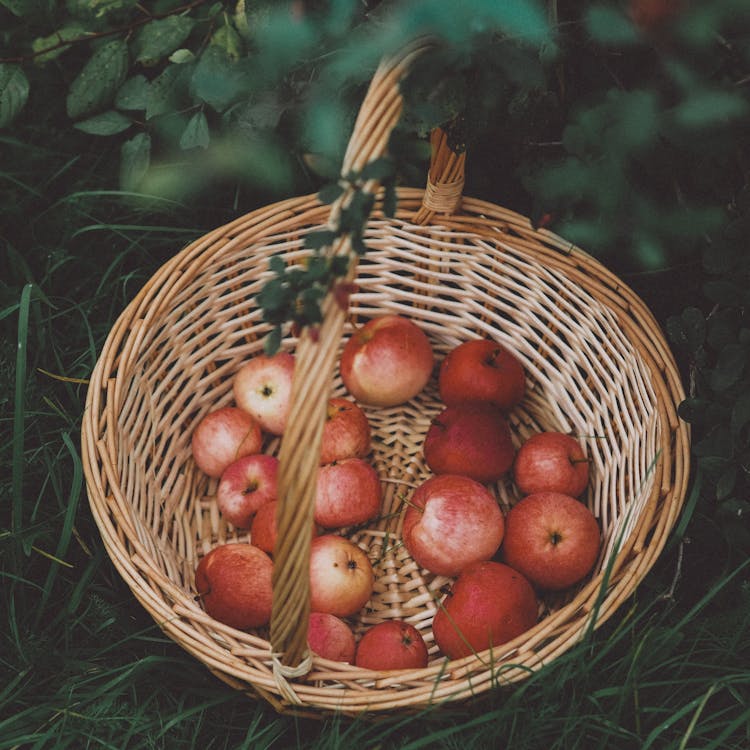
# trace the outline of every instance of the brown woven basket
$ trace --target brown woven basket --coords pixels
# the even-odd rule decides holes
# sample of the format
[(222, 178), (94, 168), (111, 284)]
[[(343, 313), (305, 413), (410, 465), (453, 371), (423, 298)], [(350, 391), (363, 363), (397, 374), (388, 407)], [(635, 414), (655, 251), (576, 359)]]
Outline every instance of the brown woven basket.
[[(270, 629), (244, 633), (211, 619), (196, 600), (193, 574), (199, 558), (220, 543), (250, 539), (220, 518), (213, 496), (217, 484), (194, 467), (190, 447), (191, 431), (209, 410), (232, 403), (231, 378), (242, 362), (261, 350), (268, 330), (253, 299), (269, 277), (269, 256), (282, 253), (291, 266), (305, 258), (304, 235), (334, 219), (348, 193), (331, 208), (308, 196), (286, 200), (250, 213), (192, 243), (163, 266), (125, 310), (109, 335), (91, 380), (83, 426), (83, 459), (91, 507), (112, 560), (136, 596), (166, 633), (227, 683), (285, 709), (357, 713), (407, 709), (469, 698), (498, 685), (520, 680), (569, 649), (592, 624), (599, 626), (630, 596), (659, 555), (684, 501), (688, 469), (689, 433), (675, 412), (684, 395), (677, 369), (659, 327), (641, 300), (612, 273), (579, 249), (505, 208), (461, 196), (463, 157), (450, 153), (438, 132), (427, 190), (400, 189), (396, 218), (386, 220), (376, 207), (365, 234), (368, 252), (352, 273), (359, 290), (352, 298), (349, 317), (328, 297), (319, 339), (285, 337), (281, 347), (295, 352), (297, 364), (289, 427), (281, 442), (270, 439), (264, 449), (280, 455), (280, 540), (275, 553), (274, 608)], [(446, 579), (418, 568), (399, 541), (405, 495), (429, 475), (420, 447), (429, 423), (441, 408), (434, 378), (413, 401), (395, 408), (366, 408), (373, 432), (373, 462), (382, 479), (382, 518), (348, 535), (369, 553), (377, 575), (371, 602), (350, 622), (358, 635), (374, 623), (396, 617), (418, 626), (431, 652), (427, 669), (377, 672), (319, 658), (307, 650), (309, 532), (320, 438), (328, 396), (345, 394), (335, 366), (352, 324), (386, 312), (413, 318), (429, 335), (438, 359), (462, 340), (489, 337), (514, 350), (527, 372), (527, 396), (510, 417), (516, 444), (538, 430), (571, 431), (582, 438), (592, 459), (591, 483), (585, 499), (601, 523), (604, 544), (593, 575), (572, 592), (543, 599), (538, 625), (514, 640), (490, 651), (448, 663), (435, 646), (430, 626)], [(380, 65), (364, 102), (345, 158), (344, 174), (382, 156), (401, 109), (398, 81), (428, 43), (420, 41)], [(491, 487), (504, 510), (517, 500), (509, 480)], [(330, 252), (349, 253), (345, 238)]]

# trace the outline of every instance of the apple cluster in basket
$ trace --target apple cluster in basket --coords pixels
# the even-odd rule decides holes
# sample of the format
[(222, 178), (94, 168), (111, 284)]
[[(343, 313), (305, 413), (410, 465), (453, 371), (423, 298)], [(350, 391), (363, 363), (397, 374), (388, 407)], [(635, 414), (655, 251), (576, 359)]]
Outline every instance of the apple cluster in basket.
[[(454, 660), (499, 645), (518, 636), (538, 622), (538, 593), (563, 590), (583, 580), (591, 572), (600, 551), (600, 528), (592, 512), (578, 498), (588, 485), (589, 461), (577, 438), (557, 432), (538, 432), (515, 449), (506, 416), (525, 396), (525, 374), (519, 359), (497, 342), (479, 338), (457, 345), (440, 363), (437, 387), (445, 408), (432, 422), (423, 441), (424, 460), (433, 474), (404, 499), (402, 541), (416, 564), (432, 573), (455, 578), (437, 609), (432, 625), (435, 642), (444, 655)], [(429, 653), (419, 629), (404, 621), (390, 619), (369, 627), (357, 641), (346, 619), (363, 609), (372, 595), (375, 575), (366, 552), (335, 530), (365, 523), (381, 514), (380, 476), (366, 458), (372, 449), (369, 420), (357, 402), (376, 407), (396, 406), (414, 397), (426, 386), (436, 363), (428, 337), (414, 322), (402, 316), (383, 315), (358, 328), (345, 345), (339, 365), (342, 382), (354, 400), (331, 397), (323, 430), (311, 545), (309, 647), (319, 656), (377, 670), (427, 667)], [(201, 559), (195, 573), (196, 590), (207, 612), (218, 621), (241, 630), (266, 626), (271, 618), (273, 554), (275, 539), (277, 458), (262, 452), (264, 434), (283, 435), (289, 407), (295, 357), (284, 352), (271, 356), (257, 355), (242, 365), (232, 380), (235, 405), (214, 410), (204, 417), (191, 438), (196, 466), (218, 481), (216, 500), (220, 512), (236, 528), (250, 530), (250, 543), (220, 543)], [(505, 515), (487, 486), (510, 474), (522, 497)]]

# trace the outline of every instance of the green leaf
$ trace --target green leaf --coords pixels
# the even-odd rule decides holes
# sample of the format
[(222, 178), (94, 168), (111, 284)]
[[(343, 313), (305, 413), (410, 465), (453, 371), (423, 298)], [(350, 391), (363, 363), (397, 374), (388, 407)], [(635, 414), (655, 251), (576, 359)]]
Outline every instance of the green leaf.
[(208, 147), (210, 140), (210, 134), (207, 119), (202, 110), (194, 114), (188, 122), (180, 138), (180, 148), (186, 150), (199, 147), (204, 149)]
[(716, 496), (717, 500), (724, 500), (728, 498), (735, 488), (737, 476), (737, 465), (730, 465), (726, 471), (722, 475), (719, 479), (716, 486)]
[(269, 268), (275, 273), (279, 275), (283, 275), (286, 270), (286, 262), (281, 254), (272, 255), (269, 259)]
[(242, 53), (242, 39), (236, 30), (230, 24), (225, 24), (212, 35), (211, 44), (217, 46), (225, 52), (230, 60), (237, 61), (240, 57)]
[(150, 85), (149, 81), (143, 75), (138, 74), (125, 81), (118, 91), (115, 98), (115, 104), (119, 109), (128, 110), (145, 110), (147, 106), (147, 102)]
[(749, 360), (748, 351), (748, 347), (738, 344), (728, 344), (719, 354), (718, 360), (711, 374), (710, 384), (712, 389), (716, 391), (724, 391), (733, 385), (739, 378)]
[(269, 356), (276, 354), (280, 349), (282, 330), (280, 325), (276, 325), (267, 335), (264, 341), (264, 353)]
[(305, 236), (305, 247), (315, 250), (319, 250), (333, 243), (337, 235), (333, 230), (317, 230), (316, 231), (310, 232)]
[(695, 129), (705, 128), (730, 121), (746, 115), (750, 108), (747, 102), (741, 95), (725, 91), (715, 90), (706, 90), (693, 93), (681, 104), (675, 108), (674, 113), (677, 123), (686, 128)]
[(193, 52), (188, 49), (182, 48), (174, 51), (169, 57), (169, 61), (178, 64), (184, 64), (195, 60), (195, 56)]
[(396, 187), (394, 181), (388, 181), (384, 186), (383, 211), (386, 217), (391, 218), (395, 216), (397, 210), (398, 198)]
[(593, 6), (586, 12), (585, 21), (587, 30), (591, 37), (597, 42), (604, 45), (621, 46), (636, 44), (642, 40), (638, 31), (629, 18), (619, 9), (607, 6)]
[(146, 98), (146, 120), (163, 114), (173, 112), (178, 109), (178, 103), (180, 99), (181, 87), (185, 79), (185, 67), (174, 64), (167, 66), (159, 76), (151, 81)]
[(28, 98), (29, 90), (29, 82), (24, 72), (18, 66), (0, 63), (0, 128), (5, 127), (18, 115), (23, 108)]
[(703, 293), (712, 301), (727, 306), (741, 306), (745, 289), (739, 284), (732, 281), (728, 279), (719, 279), (706, 282), (703, 286)]
[[(32, 51), (37, 55), (34, 59), (35, 64), (43, 64), (55, 59), (70, 49), (71, 45), (56, 46), (64, 42), (82, 38), (85, 35), (86, 31), (83, 25), (76, 22), (64, 26), (49, 36), (35, 38), (32, 44)], [(37, 54), (48, 49), (51, 51), (42, 54)], [(55, 47), (55, 49), (49, 49)]]
[(344, 192), (345, 188), (341, 185), (337, 183), (332, 183), (325, 186), (318, 192), (318, 200), (324, 204), (331, 204), (337, 200)]
[(84, 18), (101, 19), (109, 20), (114, 17), (123, 16), (131, 9), (137, 5), (139, 0), (67, 0), (66, 4), (68, 11), (71, 15)]
[(147, 133), (139, 133), (133, 138), (122, 144), (121, 151), (120, 180), (120, 187), (126, 191), (133, 191), (137, 190), (150, 166), (151, 138)]
[(66, 101), (67, 114), (72, 119), (79, 119), (104, 108), (112, 102), (117, 90), (125, 80), (128, 67), (128, 54), (126, 44), (120, 40), (114, 40), (97, 49), (71, 85)]
[(151, 21), (143, 26), (136, 35), (132, 47), (135, 61), (146, 66), (152, 66), (178, 49), (187, 38), (194, 27), (194, 20), (188, 16), (173, 15), (165, 18)]
[(121, 113), (114, 110), (110, 110), (74, 124), (74, 128), (93, 135), (107, 136), (119, 133), (127, 129), (132, 123), (131, 119)]
[(240, 93), (247, 91), (249, 87), (238, 67), (234, 65), (225, 50), (217, 46), (209, 46), (201, 56), (192, 75), (191, 90), (195, 99), (206, 103), (218, 112), (223, 112), (233, 103)]
[(31, 0), (0, 0), (0, 6), (2, 6), (18, 17), (22, 17), (28, 14), (32, 11), (37, 11), (37, 4)]

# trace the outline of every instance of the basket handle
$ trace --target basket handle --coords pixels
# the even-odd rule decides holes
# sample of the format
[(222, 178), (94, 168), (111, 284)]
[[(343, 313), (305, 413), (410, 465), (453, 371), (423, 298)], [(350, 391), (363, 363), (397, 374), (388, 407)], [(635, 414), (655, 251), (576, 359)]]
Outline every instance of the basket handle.
[[(289, 416), (279, 455), (277, 538), (273, 579), (274, 595), (270, 631), (270, 640), (276, 680), (287, 697), (295, 699), (285, 679), (307, 674), (311, 663), (307, 639), (310, 608), (309, 565), (316, 483), (322, 434), (338, 349), (347, 313), (329, 293), (322, 304), (322, 320), (314, 339), (309, 330), (303, 330), (295, 350), (295, 371)], [(391, 132), (399, 120), (403, 104), (399, 83), (415, 60), (434, 45), (434, 41), (423, 37), (381, 62), (374, 76), (360, 110), (343, 160), (342, 175), (361, 171), (367, 164), (386, 153)], [(460, 199), (459, 179), (462, 186), (463, 158), (454, 159), (444, 153), (445, 139), (438, 134), (433, 137), (434, 152), (428, 185), (447, 181), (452, 198), (446, 200), (439, 189), (429, 188), (430, 197), (419, 213), (422, 221), (428, 221), (434, 213), (452, 210)], [(326, 252), (330, 255), (354, 255), (345, 281), (351, 281), (356, 272), (356, 258), (347, 235), (338, 238)], [(332, 206), (329, 224), (333, 226), (340, 211), (353, 196), (350, 188)], [(373, 178), (365, 183), (363, 190), (374, 196), (380, 185)]]

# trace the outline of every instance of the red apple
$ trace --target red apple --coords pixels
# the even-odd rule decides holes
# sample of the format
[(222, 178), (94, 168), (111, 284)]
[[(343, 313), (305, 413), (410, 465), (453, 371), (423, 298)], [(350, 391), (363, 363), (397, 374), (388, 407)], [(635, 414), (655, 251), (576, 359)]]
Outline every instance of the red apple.
[(369, 422), (365, 413), (358, 405), (349, 399), (341, 398), (330, 398), (328, 405), (322, 438), (320, 460), (320, 464), (327, 464), (339, 460), (352, 457), (363, 458), (371, 451), (371, 431)]
[(495, 482), (506, 474), (513, 464), (515, 452), (508, 423), (500, 409), (492, 404), (473, 402), (447, 407), (432, 422), (424, 440), (424, 457), (431, 470), (437, 474), (457, 474), (467, 476), (483, 483)]
[(504, 564), (492, 561), (487, 561), (474, 564), (466, 568), (455, 581), (450, 591), (443, 600), (433, 620), (433, 635), (440, 650), (451, 659), (457, 659), (484, 651), (510, 641), (530, 628), (537, 622), (538, 612), (537, 600), (532, 586), (521, 573)]
[(260, 507), (276, 498), (277, 488), (278, 458), (263, 454), (253, 454), (242, 458), (229, 465), (222, 474), (217, 489), (217, 504), (222, 515), (237, 528), (248, 528), (254, 516)]
[(434, 364), (433, 352), (426, 334), (413, 322), (407, 318), (395, 315), (385, 315), (369, 321), (354, 332), (344, 347), (340, 362), (340, 374), (344, 384), (352, 396), (363, 403), (384, 407), (394, 406), (405, 402), (417, 395), (426, 385), (431, 375)]
[(195, 572), (195, 584), (207, 613), (216, 620), (239, 630), (264, 626), (270, 621), (272, 602), (272, 575), (273, 563), (267, 554), (253, 545), (241, 543), (233, 543), (217, 546), (201, 559)]
[(261, 427), (252, 416), (236, 407), (224, 407), (210, 412), (202, 418), (192, 435), (191, 444), (193, 458), (197, 466), (210, 477), (218, 478), (229, 465), (243, 456), (260, 452), (262, 445)]
[(558, 432), (549, 431), (535, 434), (526, 440), (518, 450), (513, 467), (513, 478), (520, 492), (526, 495), (542, 492), (556, 492), (577, 497), (586, 489), (589, 477), (589, 460), (579, 442), (572, 436)]
[(428, 663), (428, 650), (421, 634), (413, 625), (399, 620), (382, 621), (368, 629), (362, 637), (357, 647), (355, 665), (367, 669), (382, 671), (397, 669), (418, 669), (426, 667)]
[(317, 537), (312, 541), (310, 559), (310, 602), (311, 610), (333, 614), (339, 617), (346, 617), (359, 611), (367, 602), (372, 594), (374, 583), (374, 570), (365, 552), (358, 546), (344, 537), (328, 534)]
[(286, 352), (280, 352), (272, 356), (257, 355), (240, 367), (233, 380), (233, 392), (237, 406), (255, 417), (263, 430), (274, 435), (281, 435), (284, 431), (289, 412), (294, 366), (294, 356)]
[(442, 401), (449, 406), (470, 401), (490, 402), (507, 412), (521, 401), (525, 392), (525, 373), (521, 362), (506, 348), (494, 341), (483, 339), (478, 339), (462, 343), (452, 350), (443, 361), (439, 373), (439, 390)]
[(308, 644), (311, 650), (320, 657), (331, 660), (352, 663), (355, 657), (356, 643), (354, 635), (347, 623), (332, 614), (319, 612), (312, 612), (309, 619), (308, 632)]
[(562, 590), (582, 580), (592, 569), (598, 556), (600, 547), (600, 532), (597, 520), (589, 509), (577, 499), (560, 493), (544, 492), (527, 496), (510, 509), (506, 517), (506, 531), (503, 547), (503, 560), (522, 573), (539, 588), (549, 590)]
[(504, 518), (496, 500), (485, 486), (467, 477), (447, 474), (429, 478), (414, 491), (404, 517), (402, 535), (405, 546), (415, 561), (422, 567), (436, 574), (455, 576), (471, 563), (489, 559), (496, 553), (502, 541), (504, 532)]
[(314, 514), (315, 523), (325, 528), (335, 528), (362, 523), (378, 515), (381, 507), (381, 489), (379, 476), (373, 467), (365, 460), (358, 458), (349, 458), (320, 467), (318, 472)]
[[(252, 520), (250, 531), (250, 537), (251, 543), (271, 555), (273, 555), (277, 537), (277, 531), (276, 516), (278, 505), (278, 500), (272, 500), (259, 508)], [(312, 524), (311, 533), (314, 536), (321, 533), (315, 524)]]

